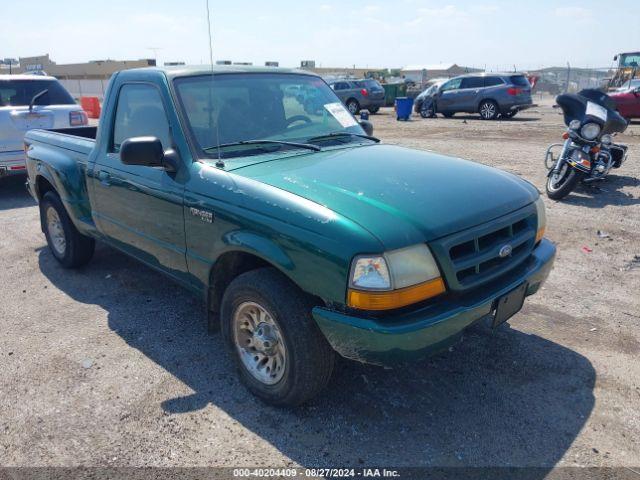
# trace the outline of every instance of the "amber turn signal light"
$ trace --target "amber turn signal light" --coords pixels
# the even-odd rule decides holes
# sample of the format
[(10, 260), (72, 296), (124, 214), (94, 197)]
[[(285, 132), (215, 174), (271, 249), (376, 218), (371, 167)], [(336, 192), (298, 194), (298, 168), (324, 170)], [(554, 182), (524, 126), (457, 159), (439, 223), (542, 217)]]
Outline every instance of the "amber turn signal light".
[(438, 278), (416, 285), (392, 291), (366, 291), (349, 289), (348, 294), (348, 306), (354, 308), (365, 310), (386, 310), (399, 308), (431, 298), (445, 292), (446, 288), (442, 278)]

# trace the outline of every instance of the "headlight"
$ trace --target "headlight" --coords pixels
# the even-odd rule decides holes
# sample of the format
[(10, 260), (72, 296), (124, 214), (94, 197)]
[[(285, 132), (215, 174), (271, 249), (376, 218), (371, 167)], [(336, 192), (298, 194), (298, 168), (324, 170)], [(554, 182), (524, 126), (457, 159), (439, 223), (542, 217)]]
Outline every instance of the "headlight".
[(588, 140), (594, 140), (599, 134), (602, 128), (598, 124), (590, 122), (584, 125), (581, 130), (581, 136)]
[(612, 144), (613, 140), (612, 141), (612, 136), (608, 134), (606, 134), (602, 136), (601, 141), (603, 144), (608, 145)]
[(577, 130), (580, 128), (581, 124), (582, 123), (578, 120), (572, 120), (569, 125), (569, 128), (573, 130)]
[(350, 307), (368, 310), (384, 310), (398, 308), (430, 298), (445, 291), (445, 287), (436, 263), (428, 247), (423, 244), (388, 252), (382, 255), (369, 256), (365, 255), (356, 257), (352, 263), (347, 303)]
[(537, 230), (535, 243), (537, 244), (544, 236), (546, 228), (546, 213), (545, 208), (542, 197), (540, 195), (535, 203), (536, 210), (537, 214)]

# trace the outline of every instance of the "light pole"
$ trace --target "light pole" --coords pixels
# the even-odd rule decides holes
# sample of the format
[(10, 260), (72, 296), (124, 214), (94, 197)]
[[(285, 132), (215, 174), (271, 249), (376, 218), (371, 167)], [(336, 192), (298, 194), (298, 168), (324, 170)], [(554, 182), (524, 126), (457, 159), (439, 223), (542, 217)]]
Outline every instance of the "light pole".
[(163, 48), (161, 47), (147, 47), (147, 49), (153, 51), (154, 55), (154, 60), (156, 64), (157, 67), (158, 65), (157, 56), (157, 52)]

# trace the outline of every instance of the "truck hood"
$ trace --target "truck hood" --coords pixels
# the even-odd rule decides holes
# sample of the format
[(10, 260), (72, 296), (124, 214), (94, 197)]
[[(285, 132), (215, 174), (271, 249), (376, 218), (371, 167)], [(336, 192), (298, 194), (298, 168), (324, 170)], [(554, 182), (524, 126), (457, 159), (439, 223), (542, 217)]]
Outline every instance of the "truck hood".
[(388, 145), (373, 145), (361, 147), (336, 149), (249, 164), (233, 169), (233, 173), (262, 182), (318, 203), (359, 224), (380, 240), (387, 250), (432, 240), (484, 223), (523, 207), (537, 199), (538, 193), (535, 187), (512, 174), (473, 162), (432, 153)]

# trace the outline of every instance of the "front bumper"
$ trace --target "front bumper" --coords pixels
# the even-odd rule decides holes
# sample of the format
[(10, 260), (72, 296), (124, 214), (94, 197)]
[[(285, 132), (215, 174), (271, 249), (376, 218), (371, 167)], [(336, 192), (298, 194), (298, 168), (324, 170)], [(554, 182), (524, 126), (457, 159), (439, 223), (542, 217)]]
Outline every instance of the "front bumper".
[(0, 152), (0, 177), (4, 176), (20, 174), (26, 174), (27, 172), (26, 168), (25, 155), (23, 150), (17, 150), (19, 151)]
[(426, 356), (446, 348), (457, 340), (465, 329), (474, 323), (494, 313), (496, 300), (525, 282), (527, 286), (526, 296), (536, 293), (549, 274), (555, 257), (556, 247), (544, 238), (527, 260), (505, 275), (470, 293), (434, 301), (414, 311), (399, 313), (376, 319), (359, 317), (319, 307), (313, 309), (313, 316), (321, 330), (333, 348), (344, 357), (363, 362), (387, 365), (413, 358)]

